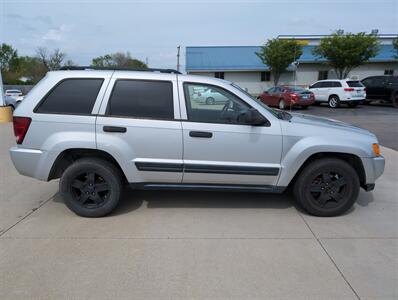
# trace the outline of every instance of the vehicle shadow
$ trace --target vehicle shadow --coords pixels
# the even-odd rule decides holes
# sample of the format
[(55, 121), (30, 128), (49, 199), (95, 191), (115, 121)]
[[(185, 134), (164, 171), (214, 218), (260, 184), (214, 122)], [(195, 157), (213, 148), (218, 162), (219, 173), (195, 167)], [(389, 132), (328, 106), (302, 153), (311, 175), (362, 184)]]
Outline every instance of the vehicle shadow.
[(257, 208), (286, 209), (294, 206), (294, 200), (287, 194), (248, 193), (242, 192), (217, 192), (195, 191), (160, 191), (150, 190), (146, 191), (140, 190), (126, 189), (117, 209), (114, 214), (123, 214), (141, 207), (145, 201), (148, 208)]

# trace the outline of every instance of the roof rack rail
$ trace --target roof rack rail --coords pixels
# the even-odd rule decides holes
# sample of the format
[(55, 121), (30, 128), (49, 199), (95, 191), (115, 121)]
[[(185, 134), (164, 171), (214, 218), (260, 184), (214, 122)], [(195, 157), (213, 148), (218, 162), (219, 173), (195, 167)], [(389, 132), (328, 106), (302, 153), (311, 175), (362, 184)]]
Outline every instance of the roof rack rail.
[(173, 69), (150, 68), (145, 69), (141, 68), (120, 67), (105, 67), (85, 66), (64, 66), (59, 69), (60, 70), (107, 70), (120, 71), (118, 70), (125, 71), (137, 71), (152, 72), (169, 73), (180, 74), (182, 73), (178, 71)]

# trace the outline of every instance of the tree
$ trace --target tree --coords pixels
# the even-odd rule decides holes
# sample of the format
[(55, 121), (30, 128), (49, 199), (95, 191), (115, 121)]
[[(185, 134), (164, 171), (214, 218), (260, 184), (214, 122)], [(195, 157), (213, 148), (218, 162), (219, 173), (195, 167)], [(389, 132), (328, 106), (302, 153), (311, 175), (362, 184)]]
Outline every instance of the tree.
[(269, 39), (265, 45), (261, 47), (261, 51), (255, 54), (261, 59), (263, 63), (269, 67), (274, 79), (274, 83), (275, 87), (278, 84), (280, 76), (288, 67), (291, 64), (299, 58), (302, 54), (302, 46), (298, 42), (294, 40), (282, 39)]
[(326, 63), (332, 67), (339, 79), (347, 78), (351, 70), (363, 64), (376, 55), (380, 49), (378, 40), (376, 34), (367, 34), (363, 32), (355, 34), (350, 33), (344, 34), (341, 30), (325, 38), (321, 39), (320, 44), (313, 49), (313, 55), (327, 59)]
[(394, 38), (393, 45), (393, 46), (396, 51), (396, 53), (395, 58), (398, 59), (398, 38), (396, 38), (395, 40)]
[(57, 70), (61, 67), (62, 61), (66, 58), (66, 54), (60, 51), (60, 49), (54, 49), (52, 53), (48, 52), (47, 48), (41, 47), (40, 47), (36, 50), (37, 58), (40, 60), (47, 70), (51, 71), (52, 70)]
[(10, 71), (12, 68), (16, 66), (18, 58), (17, 50), (13, 49), (12, 46), (4, 43), (0, 45), (0, 67), (1, 71), (6, 72)]
[(120, 52), (115, 52), (117, 53), (109, 54), (105, 54), (107, 55), (97, 57), (92, 59), (92, 61), (91, 65), (95, 67), (127, 67), (139, 69), (146, 69), (148, 68), (146, 64), (138, 59), (132, 58), (130, 53), (128, 52), (124, 53)]

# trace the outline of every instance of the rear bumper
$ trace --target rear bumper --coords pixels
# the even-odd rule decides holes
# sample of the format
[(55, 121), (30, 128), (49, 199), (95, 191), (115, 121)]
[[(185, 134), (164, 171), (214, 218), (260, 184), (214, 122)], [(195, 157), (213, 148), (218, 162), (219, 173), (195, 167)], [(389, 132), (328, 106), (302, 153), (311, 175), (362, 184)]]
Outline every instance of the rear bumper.
[(56, 157), (56, 153), (52, 152), (45, 151), (33, 149), (29, 149), (19, 148), (15, 146), (9, 149), (11, 159), (15, 167), (20, 174), (38, 179), (38, 180), (47, 181), (51, 167)]

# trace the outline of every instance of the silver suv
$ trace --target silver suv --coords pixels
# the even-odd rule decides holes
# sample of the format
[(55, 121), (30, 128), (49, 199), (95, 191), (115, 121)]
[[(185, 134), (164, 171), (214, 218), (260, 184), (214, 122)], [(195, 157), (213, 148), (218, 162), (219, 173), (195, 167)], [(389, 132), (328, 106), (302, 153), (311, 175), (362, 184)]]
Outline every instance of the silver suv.
[[(10, 149), (11, 158), (16, 168), (21, 174), (45, 181), (60, 178), (60, 193), (68, 207), (78, 215), (88, 217), (99, 217), (111, 213), (118, 203), (125, 183), (136, 189), (171, 189), (281, 193), (291, 186), (296, 200), (308, 213), (319, 216), (334, 216), (347, 211), (356, 201), (360, 186), (368, 191), (374, 189), (375, 181), (384, 171), (384, 158), (380, 155), (377, 138), (370, 132), (333, 120), (275, 110), (256, 100), (233, 83), (220, 79), (198, 76), (182, 75), (172, 70), (127, 71), (123, 70), (95, 70), (82, 67), (71, 67), (67, 70), (49, 72), (43, 80), (33, 88), (14, 113), (14, 128), (17, 145)], [(197, 90), (210, 90), (228, 101), (211, 103), (195, 101)]]

